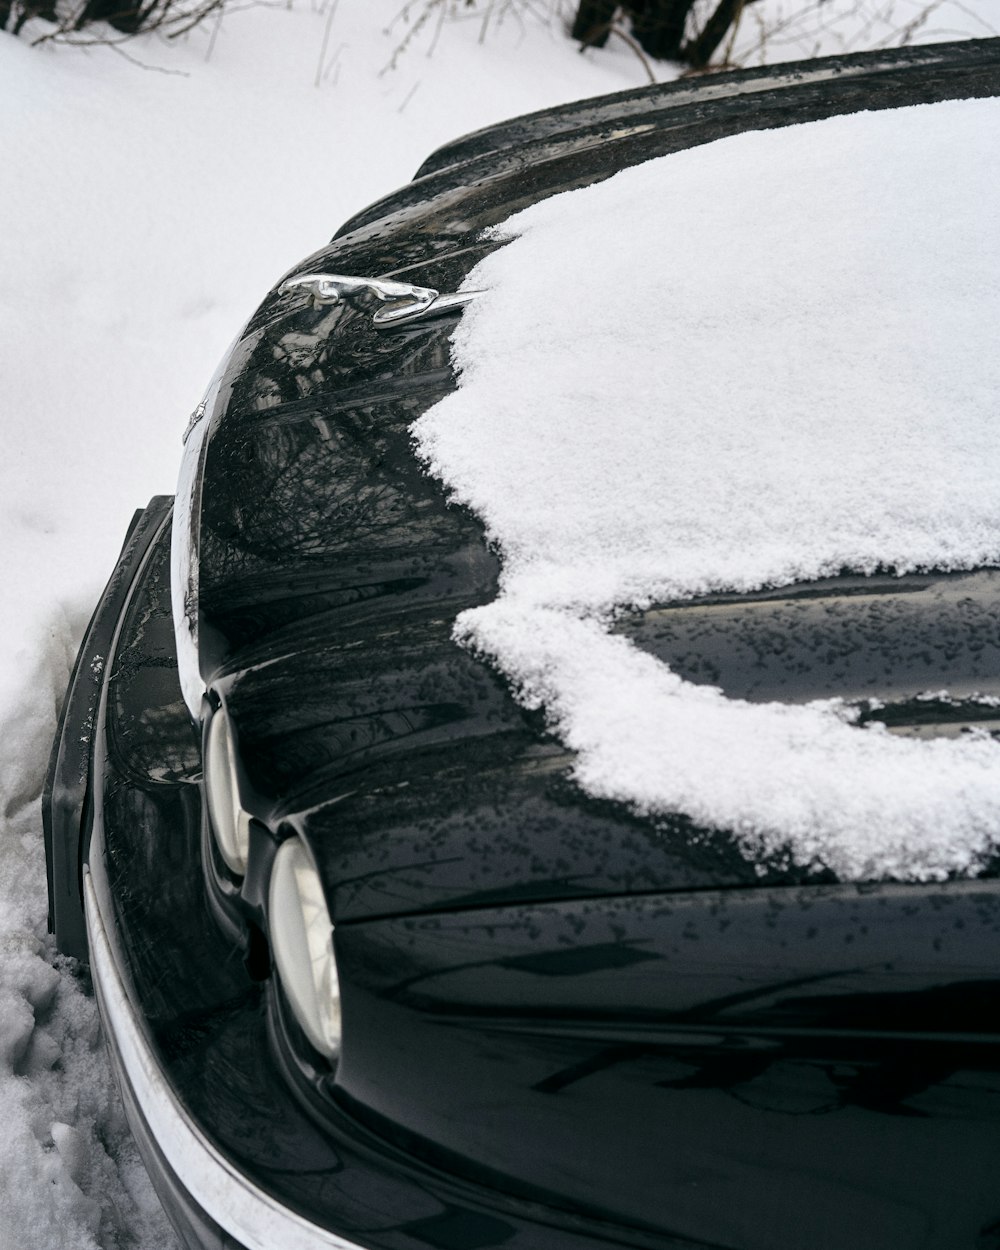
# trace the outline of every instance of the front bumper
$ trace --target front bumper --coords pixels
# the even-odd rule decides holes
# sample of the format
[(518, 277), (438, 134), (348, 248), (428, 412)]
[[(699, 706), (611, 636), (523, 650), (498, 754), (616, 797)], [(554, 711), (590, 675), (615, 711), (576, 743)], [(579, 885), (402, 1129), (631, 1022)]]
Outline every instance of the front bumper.
[(286, 1208), (240, 1173), (203, 1133), (162, 1074), (160, 1062), (131, 1003), (118, 970), (90, 871), (84, 873), (84, 900), (92, 975), (110, 1053), (133, 1127), (147, 1161), (155, 1169), (158, 1191), (175, 1222), (196, 1233), (202, 1246), (232, 1250), (362, 1250), (359, 1244), (311, 1223)]

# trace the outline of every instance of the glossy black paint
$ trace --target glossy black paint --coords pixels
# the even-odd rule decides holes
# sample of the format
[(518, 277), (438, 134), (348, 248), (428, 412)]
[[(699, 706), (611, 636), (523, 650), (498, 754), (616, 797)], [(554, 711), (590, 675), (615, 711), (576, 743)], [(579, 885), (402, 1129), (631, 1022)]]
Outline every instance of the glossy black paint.
[(789, 1245), (823, 1249), (973, 1246), (998, 1217), (1000, 982), (997, 978), (1000, 896), (989, 887), (773, 890), (641, 897), (400, 919), (339, 927), (336, 946), (344, 978), (345, 1047), (337, 1080), (354, 1113), (386, 1134), (465, 1176), (493, 1172), (498, 1189), (565, 1205), (626, 1229), (660, 1230), (718, 1245), (760, 1250)]
[[(498, 568), (478, 523), (418, 470), (406, 427), (454, 384), (447, 353), (453, 318), (377, 334), (364, 301), (332, 310), (272, 292), (248, 324), (210, 423), (201, 529), (201, 670), (234, 721), (253, 820), (248, 876), (236, 880), (219, 860), (201, 803), (199, 743), (180, 698), (169, 613), (169, 566), (163, 500), (145, 517), (94, 618), (99, 627), (75, 676), (46, 804), (56, 930), (78, 900), (80, 862), (88, 862), (133, 1000), (145, 1018), (165, 1075), (217, 1147), (279, 1201), (374, 1250), (592, 1250), (615, 1244), (654, 1250), (993, 1250), (1000, 1245), (1000, 889), (993, 864), (977, 882), (840, 886), (827, 871), (748, 863), (730, 836), (674, 819), (655, 824), (582, 796), (571, 782), (572, 759), (487, 668), (450, 641), (456, 614), (495, 595)], [(520, 206), (657, 154), (747, 129), (788, 124), (858, 108), (1000, 92), (1000, 40), (740, 74), (571, 106), (461, 140), (430, 159), (417, 183), (369, 210), (297, 270), (390, 274), (453, 290), (486, 247), (478, 232)], [(657, 606), (621, 621), (621, 630), (688, 676), (747, 698), (847, 696), (900, 732), (957, 730), (985, 711), (915, 698), (946, 683), (961, 696), (996, 692), (996, 570), (968, 574), (838, 579), (764, 594)], [(287, 1008), (268, 951), (267, 876), (278, 842), (296, 830), (313, 846), (333, 916), (346, 1022), (342, 1058), (332, 1066), (312, 1052)], [(214, 1248), (218, 1230), (191, 1206), (131, 1103), (141, 1147), (188, 1245)]]
[[(516, 118), (460, 137), (433, 152), (418, 169), (414, 181), (486, 155), (502, 152), (515, 154), (541, 141), (585, 135), (603, 136), (602, 127), (620, 128), (634, 118), (642, 125), (655, 112), (657, 125), (663, 125), (668, 116), (699, 120), (722, 111), (742, 113), (745, 128), (747, 115), (756, 120), (756, 102), (746, 98), (793, 87), (801, 107), (809, 107), (818, 95), (839, 102), (846, 98), (837, 92), (863, 93), (870, 99), (886, 94), (924, 91), (927, 98), (951, 98), (956, 70), (967, 75), (966, 88), (972, 97), (983, 69), (989, 74), (995, 52), (991, 40), (971, 40), (956, 44), (932, 44), (894, 49), (881, 54), (865, 52), (775, 65), (705, 77), (688, 78), (593, 99), (580, 100)], [(819, 88), (803, 96), (801, 87)]]
[[(853, 702), (881, 701), (880, 717), (896, 728), (923, 725), (938, 732), (964, 719), (996, 721), (997, 707), (972, 702), (975, 696), (1000, 697), (1000, 639), (996, 624), (1000, 611), (1000, 570), (982, 569), (974, 572), (860, 576), (849, 575), (744, 595), (726, 595), (653, 607), (621, 623), (621, 631), (688, 680), (721, 687), (728, 696), (747, 700), (797, 702), (836, 696)], [(922, 693), (948, 689), (952, 707), (918, 698)]]

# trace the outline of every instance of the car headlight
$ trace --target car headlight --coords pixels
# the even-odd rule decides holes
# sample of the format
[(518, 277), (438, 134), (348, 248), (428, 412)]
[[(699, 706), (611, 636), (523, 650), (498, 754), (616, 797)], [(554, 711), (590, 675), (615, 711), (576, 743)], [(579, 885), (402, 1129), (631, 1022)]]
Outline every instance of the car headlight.
[(281, 844), (274, 859), (269, 888), (269, 926), (271, 947), (283, 988), (301, 1028), (317, 1051), (332, 1060), (340, 1051), (341, 1017), (339, 983), (333, 947), (333, 926), (325, 900), (319, 875), (311, 853), (300, 837), (293, 836)]
[(249, 839), (250, 816), (241, 805), (239, 791), (235, 745), (230, 720), (224, 708), (218, 708), (212, 716), (208, 726), (204, 749), (204, 767), (205, 789), (210, 822), (218, 848), (225, 862), (234, 873), (241, 876), (246, 874)]

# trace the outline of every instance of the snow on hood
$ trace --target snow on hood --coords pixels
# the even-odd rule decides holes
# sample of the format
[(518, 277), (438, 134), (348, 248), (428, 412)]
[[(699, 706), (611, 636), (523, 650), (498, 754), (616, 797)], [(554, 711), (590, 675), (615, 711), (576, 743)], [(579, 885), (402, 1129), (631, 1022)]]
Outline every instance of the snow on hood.
[(984, 735), (931, 741), (895, 738), (878, 725), (856, 727), (843, 704), (749, 704), (682, 680), (608, 628), (617, 608), (717, 591), (743, 591), (851, 571), (953, 569), (1000, 562), (1000, 356), (994, 340), (1000, 314), (1000, 163), (995, 159), (1000, 100), (970, 100), (851, 115), (784, 129), (743, 134), (627, 169), (604, 183), (551, 198), (510, 218), (497, 232), (510, 241), (475, 268), (466, 285), (489, 291), (465, 313), (453, 340), (460, 387), (413, 426), (418, 452), (455, 497), (479, 513), (505, 561), (499, 599), (458, 618), (456, 636), (494, 661), (529, 706), (542, 706), (562, 740), (578, 753), (577, 780), (590, 794), (620, 800), (647, 816), (682, 811), (704, 824), (733, 831), (749, 853), (827, 865), (845, 879), (928, 878), (975, 871), (996, 841), (1000, 820), (1000, 745)]

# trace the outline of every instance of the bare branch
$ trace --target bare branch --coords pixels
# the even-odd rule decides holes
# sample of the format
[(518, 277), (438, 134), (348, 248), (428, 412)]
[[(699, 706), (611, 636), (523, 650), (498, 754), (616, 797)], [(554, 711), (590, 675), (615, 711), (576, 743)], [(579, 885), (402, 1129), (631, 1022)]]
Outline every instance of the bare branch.
[(616, 22), (609, 27), (609, 33), (614, 34), (624, 41), (632, 50), (640, 61), (648, 76), (650, 83), (655, 85), (658, 81), (646, 56), (636, 40), (622, 29)]

